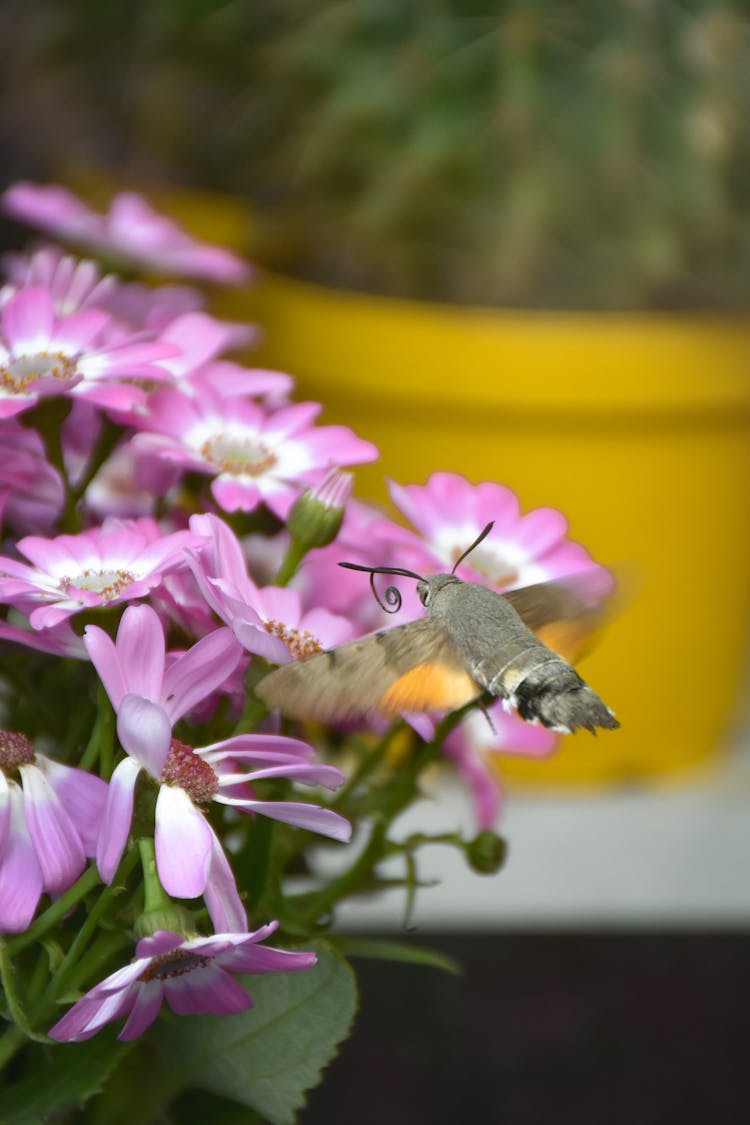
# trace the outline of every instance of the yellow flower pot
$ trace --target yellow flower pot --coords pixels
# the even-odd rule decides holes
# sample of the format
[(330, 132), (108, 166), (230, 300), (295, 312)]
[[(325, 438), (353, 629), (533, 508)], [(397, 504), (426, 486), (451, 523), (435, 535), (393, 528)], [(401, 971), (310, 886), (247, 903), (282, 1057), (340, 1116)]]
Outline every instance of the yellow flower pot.
[(289, 371), (298, 379), (299, 395), (324, 402), (326, 422), (345, 422), (380, 447), (382, 461), (357, 471), (358, 493), (385, 501), (384, 475), (402, 482), (421, 482), (437, 467), (508, 484), (518, 493), (524, 509), (547, 504), (559, 507), (569, 518), (571, 534), (603, 562), (623, 565), (634, 577), (632, 596), (581, 671), (617, 713), (623, 729), (594, 738), (586, 733), (567, 737), (553, 760), (503, 759), (503, 774), (546, 782), (644, 778), (709, 761), (722, 749), (735, 714), (750, 619), (750, 525), (747, 499), (750, 476), (750, 320), (704, 315), (563, 314), (466, 309), (353, 295), (266, 274), (253, 289), (229, 295), (222, 311), (258, 320), (266, 335), (255, 361)]
[[(566, 736), (554, 759), (502, 758), (502, 775), (547, 783), (655, 779), (720, 760), (739, 709), (750, 622), (750, 318), (702, 314), (555, 313), (469, 309), (372, 297), (332, 290), (266, 272), (256, 284), (221, 296), (222, 314), (259, 321), (266, 335), (253, 360), (294, 374), (300, 394), (325, 404), (324, 421), (345, 423), (380, 446), (381, 461), (357, 470), (357, 493), (386, 502), (385, 475), (402, 482), (422, 482), (436, 468), (455, 470), (475, 481), (491, 478), (515, 488), (524, 509), (550, 504), (568, 516), (571, 533), (601, 562), (621, 566), (634, 577), (625, 606), (581, 669), (623, 723), (619, 732)], [(241, 202), (170, 190), (166, 206), (199, 235), (245, 247), (263, 241)]]

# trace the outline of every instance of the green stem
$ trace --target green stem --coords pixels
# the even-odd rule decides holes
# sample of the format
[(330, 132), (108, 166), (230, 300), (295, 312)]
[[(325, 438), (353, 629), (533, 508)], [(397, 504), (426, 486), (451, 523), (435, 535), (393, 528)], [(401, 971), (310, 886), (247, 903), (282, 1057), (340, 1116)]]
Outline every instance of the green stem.
[(126, 879), (138, 859), (138, 849), (132, 848), (125, 856), (112, 883), (104, 889), (85, 919), (75, 938), (57, 969), (53, 975), (35, 1013), (36, 1017), (53, 1004), (67, 982), (68, 977), (76, 966), (93, 933), (114, 899), (122, 893)]
[(297, 570), (302, 560), (308, 551), (310, 549), (295, 539), (291, 539), (290, 543), (285, 556), (272, 583), (277, 586), (286, 586)]
[(28, 1038), (24, 1032), (17, 1025), (11, 1025), (0, 1038), (0, 1071), (4, 1067), (27, 1042)]
[(88, 742), (79, 763), (79, 768), (91, 771), (98, 761), (100, 765), (100, 771), (105, 780), (109, 780), (114, 754), (114, 714), (103, 684), (99, 683), (97, 693), (97, 701), (98, 707), (96, 719)]
[(396, 735), (402, 730), (402, 724), (400, 720), (393, 724), (372, 750), (364, 755), (330, 805), (339, 812), (345, 808), (349, 798), (359, 787), (380, 765)]
[(99, 884), (101, 880), (95, 865), (90, 865), (74, 885), (57, 900), (32, 923), (25, 932), (10, 940), (7, 944), (8, 955), (14, 957), (29, 944), (37, 941), (60, 921), (73, 907)]
[[(422, 746), (403, 769), (394, 785), (384, 795), (382, 804), (372, 823), (369, 840), (356, 860), (345, 872), (318, 891), (297, 897), (296, 902), (299, 912), (296, 918), (291, 913), (290, 918), (294, 925), (303, 925), (312, 929), (321, 916), (330, 912), (340, 899), (358, 891), (372, 878), (375, 867), (388, 849), (387, 833), (392, 822), (412, 801), (418, 793), (418, 781), (423, 771), (436, 760), (440, 753), (443, 741), (475, 704), (471, 703), (445, 717), (437, 727), (433, 741)], [(294, 909), (295, 897), (286, 900)]]
[(105, 419), (100, 433), (85, 470), (74, 487), (70, 488), (70, 502), (75, 506), (85, 493), (89, 485), (117, 445), (122, 435), (121, 429)]

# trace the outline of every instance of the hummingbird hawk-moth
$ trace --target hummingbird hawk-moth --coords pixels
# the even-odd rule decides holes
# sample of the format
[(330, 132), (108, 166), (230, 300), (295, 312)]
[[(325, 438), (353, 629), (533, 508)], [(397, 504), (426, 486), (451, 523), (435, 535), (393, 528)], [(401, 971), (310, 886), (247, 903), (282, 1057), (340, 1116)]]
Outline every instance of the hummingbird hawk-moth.
[[(485, 695), (500, 698), (509, 709), (514, 707), (522, 718), (566, 734), (579, 729), (616, 728), (620, 724), (598, 695), (585, 683), (565, 657), (593, 627), (599, 615), (587, 595), (585, 576), (534, 585), (500, 594), (480, 584), (458, 579), (454, 570), (493, 528), (491, 522), (457, 561), (452, 572), (423, 577), (411, 571), (393, 567), (368, 567), (346, 562), (338, 565), (368, 572), (375, 593), (374, 574), (393, 574), (415, 578), (419, 597), (428, 614), (424, 618), (387, 629), (279, 667), (260, 681), (255, 690), (263, 703), (292, 717), (328, 722), (363, 717), (373, 712), (392, 717), (403, 711), (453, 710)], [(402, 599), (395, 587), (388, 587), (385, 599), (398, 610)]]

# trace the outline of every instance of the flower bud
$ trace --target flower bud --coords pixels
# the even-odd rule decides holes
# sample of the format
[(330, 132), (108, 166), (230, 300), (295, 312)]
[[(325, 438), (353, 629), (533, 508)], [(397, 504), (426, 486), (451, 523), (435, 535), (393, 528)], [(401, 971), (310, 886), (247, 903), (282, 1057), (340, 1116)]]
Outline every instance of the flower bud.
[(489, 830), (481, 832), (473, 839), (466, 844), (465, 850), (468, 863), (473, 870), (480, 874), (494, 874), (504, 864), (507, 853), (507, 845), (505, 840)]
[(319, 484), (301, 494), (294, 503), (287, 518), (287, 527), (293, 539), (306, 549), (326, 546), (336, 538), (343, 519), (345, 505), (352, 491), (352, 474), (333, 467)]
[(175, 903), (171, 903), (154, 909), (145, 911), (140, 915), (135, 923), (134, 930), (137, 939), (153, 936), (157, 931), (164, 930), (181, 934), (186, 936), (195, 935), (197, 931), (194, 918), (189, 910)]

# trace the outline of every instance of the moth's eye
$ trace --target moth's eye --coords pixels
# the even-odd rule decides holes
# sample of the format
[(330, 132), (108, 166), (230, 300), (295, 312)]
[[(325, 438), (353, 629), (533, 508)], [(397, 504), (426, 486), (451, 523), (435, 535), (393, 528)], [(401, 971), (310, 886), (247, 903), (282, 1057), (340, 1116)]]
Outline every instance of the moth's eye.
[(421, 602), (425, 607), (428, 605), (430, 598), (430, 588), (425, 582), (418, 582), (416, 589)]

